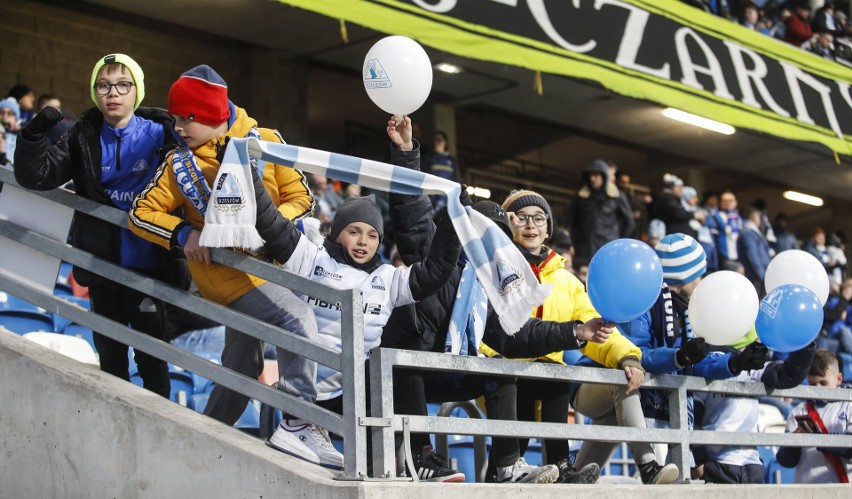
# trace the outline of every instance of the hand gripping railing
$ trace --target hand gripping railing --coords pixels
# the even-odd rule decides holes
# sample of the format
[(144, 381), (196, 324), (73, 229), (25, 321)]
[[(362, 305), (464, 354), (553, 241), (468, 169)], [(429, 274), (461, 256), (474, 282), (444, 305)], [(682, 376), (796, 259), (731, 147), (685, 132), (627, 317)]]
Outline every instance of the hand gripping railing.
[(542, 380), (622, 385), (626, 384), (624, 373), (619, 370), (471, 357), (463, 357), (446, 354), (386, 349), (378, 349), (372, 353), (370, 361), (371, 407), (375, 427), (372, 431), (374, 470), (382, 470), (388, 476), (394, 476), (395, 462), (393, 433), (404, 431), (441, 434), (487, 435), (503, 437), (533, 437), (624, 442), (668, 443), (672, 449), (672, 460), (681, 470), (680, 482), (689, 481), (689, 445), (774, 446), (805, 446), (852, 447), (852, 435), (820, 435), (718, 432), (687, 429), (687, 392), (694, 391), (753, 397), (765, 396), (846, 401), (852, 401), (852, 390), (840, 388), (834, 389), (804, 386), (786, 390), (767, 390), (762, 383), (727, 381), (708, 381), (700, 377), (667, 375), (647, 375), (643, 387), (669, 391), (670, 429), (637, 429), (624, 427), (454, 418), (442, 418), (394, 414), (392, 399), (381, 394), (393, 393), (392, 371), (396, 367), (447, 372), (472, 373)]
[[(334, 289), (282, 270), (268, 263), (226, 249), (211, 249), (211, 256), (214, 261), (252, 274), (279, 285), (334, 303), (340, 303), (342, 319), (342, 354), (288, 332), (222, 306), (194, 296), (178, 289), (34, 232), (6, 220), (0, 220), (0, 236), (83, 268), (186, 310), (190, 310), (246, 334), (321, 363), (343, 373), (343, 412), (342, 416), (275, 389), (159, 340), (135, 331), (71, 303), (39, 290), (29, 284), (0, 273), (0, 289), (94, 330), (101, 334), (207, 378), (219, 384), (321, 426), (343, 437), (345, 465), (342, 479), (359, 479), (366, 476), (366, 427), (354, 423), (362, 420), (366, 413), (363, 338), (362, 295), (360, 291)], [(117, 209), (90, 201), (63, 189), (57, 189), (46, 192), (29, 192), (121, 227), (126, 227), (127, 214)], [(18, 186), (10, 169), (0, 166), (0, 182)]]

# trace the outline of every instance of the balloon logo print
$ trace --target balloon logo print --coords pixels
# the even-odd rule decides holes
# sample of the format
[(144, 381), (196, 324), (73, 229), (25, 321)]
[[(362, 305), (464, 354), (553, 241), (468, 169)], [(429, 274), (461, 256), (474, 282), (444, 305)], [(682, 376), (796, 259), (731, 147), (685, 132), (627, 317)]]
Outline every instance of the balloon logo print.
[(366, 89), (383, 88), (389, 88), (393, 86), (386, 72), (378, 59), (371, 59), (365, 64), (364, 75), (364, 84)]

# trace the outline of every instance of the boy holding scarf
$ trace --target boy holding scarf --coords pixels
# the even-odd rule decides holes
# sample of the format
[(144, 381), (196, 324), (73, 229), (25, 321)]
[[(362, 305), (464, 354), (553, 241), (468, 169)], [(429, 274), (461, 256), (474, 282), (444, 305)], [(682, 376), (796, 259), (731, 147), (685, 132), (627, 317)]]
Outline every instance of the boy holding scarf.
[[(317, 326), (312, 310), (291, 291), (241, 271), (211, 261), (208, 245), (201, 246), (201, 232), (207, 224), (219, 228), (224, 206), (238, 221), (234, 231), (246, 237), (247, 243), (233, 246), (258, 247), (258, 242), (250, 237), (253, 229), (250, 217), (255, 206), (253, 192), (239, 192), (239, 184), (234, 183), (229, 196), (220, 196), (221, 189), (213, 189), (216, 184), (225, 182), (227, 177), (219, 174), (225, 147), (231, 138), (253, 137), (267, 141), (284, 142), (277, 131), (258, 127), (257, 122), (229, 100), (225, 81), (210, 66), (202, 65), (188, 70), (174, 83), (169, 92), (168, 110), (175, 120), (174, 130), (179, 146), (170, 152), (152, 180), (136, 200), (130, 213), (130, 228), (139, 236), (167, 248), (183, 247), (194, 281), (205, 298), (316, 342)], [(274, 208), (289, 219), (298, 220), (313, 211), (313, 201), (304, 176), (297, 170), (279, 165), (253, 161), (252, 165), (257, 171)], [(311, 423), (288, 417), (289, 426), (286, 452), (316, 464), (342, 470), (343, 457), (334, 449), (325, 433)], [(316, 398), (316, 363), (278, 348), (279, 389), (313, 403)], [(255, 379), (261, 374), (263, 364), (263, 342), (227, 327), (222, 360), (223, 366)], [(229, 425), (235, 424), (245, 409), (249, 397), (216, 385), (203, 413)], [(171, 214), (183, 207), (184, 219)]]

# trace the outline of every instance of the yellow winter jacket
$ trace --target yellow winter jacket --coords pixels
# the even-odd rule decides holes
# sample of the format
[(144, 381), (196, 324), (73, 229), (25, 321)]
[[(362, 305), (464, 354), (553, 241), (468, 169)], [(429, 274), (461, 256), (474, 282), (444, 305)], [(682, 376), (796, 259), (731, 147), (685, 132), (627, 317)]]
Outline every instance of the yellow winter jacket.
[[(171, 163), (172, 150), (151, 181), (136, 199), (130, 212), (129, 227), (138, 236), (169, 249), (177, 244), (175, 234), (187, 223), (200, 231), (204, 225), (204, 218), (189, 202), (178, 187)], [(310, 214), (313, 209), (313, 199), (304, 176), (299, 170), (275, 164), (267, 163), (264, 170), (263, 185), (283, 216), (295, 220)], [(195, 261), (188, 261), (190, 272), (202, 296), (212, 301), (225, 305), (266, 281), (260, 278), (226, 266), (214, 263), (209, 265)], [(193, 151), (197, 163), (208, 185), (212, 185), (218, 172), (217, 145), (223, 148), (226, 137), (244, 138), (253, 127), (257, 127), (257, 122), (246, 114), (244, 109), (235, 106), (236, 119), (226, 134), (203, 144)], [(264, 141), (283, 142), (277, 132), (269, 129), (257, 128)], [(171, 215), (177, 208), (183, 208), (184, 219)]]
[[(592, 305), (582, 283), (571, 273), (564, 269), (565, 259), (554, 251), (548, 249), (549, 254), (540, 265), (531, 264), (532, 269), (541, 283), (549, 283), (553, 286), (551, 294), (540, 307), (533, 310), (532, 316), (545, 320), (563, 322), (580, 320), (584, 322), (600, 316)], [(635, 366), (641, 359), (641, 350), (615, 329), (604, 344), (590, 342), (580, 351), (585, 355), (599, 364), (612, 368), (620, 368), (623, 361), (630, 359)], [(544, 356), (539, 360), (564, 364), (562, 350)], [(483, 344), (481, 351), (488, 356), (493, 356), (498, 353)]]

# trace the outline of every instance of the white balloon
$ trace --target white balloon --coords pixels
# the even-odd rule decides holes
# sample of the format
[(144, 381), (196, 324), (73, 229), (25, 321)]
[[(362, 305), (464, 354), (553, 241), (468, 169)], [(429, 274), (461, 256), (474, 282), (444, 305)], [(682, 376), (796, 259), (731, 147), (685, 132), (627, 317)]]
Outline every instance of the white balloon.
[(416, 111), (426, 100), (430, 92), (433, 78), (431, 61), (425, 51), (415, 40), (402, 36), (390, 36), (380, 40), (373, 45), (366, 55), (363, 66), (362, 75), (366, 91), (371, 100), (384, 111), (400, 117)]
[(826, 303), (830, 287), (828, 275), (821, 262), (808, 252), (800, 250), (788, 250), (778, 253), (770, 262), (765, 273), (764, 282), (767, 293), (782, 285), (789, 284), (796, 284), (811, 290), (819, 299), (822, 305)]
[(710, 345), (728, 345), (745, 335), (754, 325), (759, 309), (758, 295), (752, 283), (743, 275), (730, 271), (719, 271), (711, 274), (702, 280), (693, 292), (688, 308), (689, 318), (694, 334), (705, 339)]

